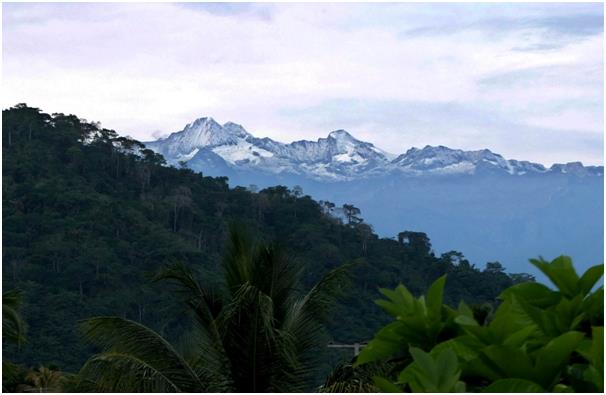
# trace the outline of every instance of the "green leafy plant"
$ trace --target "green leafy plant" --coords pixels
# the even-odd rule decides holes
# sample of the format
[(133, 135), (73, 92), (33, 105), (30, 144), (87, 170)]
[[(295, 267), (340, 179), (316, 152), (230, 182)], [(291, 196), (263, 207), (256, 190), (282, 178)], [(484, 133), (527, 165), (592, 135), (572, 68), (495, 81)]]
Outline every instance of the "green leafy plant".
[(409, 351), (413, 358), (414, 362), (407, 366), (401, 373), (398, 378), (398, 383), (409, 386), (415, 392), (465, 392), (465, 384), (459, 380), (461, 374), (461, 370), (457, 363), (457, 357), (454, 351), (450, 349), (442, 349), (432, 355), (412, 346)]
[(426, 297), (414, 298), (402, 284), (393, 291), (381, 290), (388, 299), (376, 302), (395, 318), (394, 322), (382, 329), (362, 352), (357, 361), (357, 365), (383, 360), (401, 361), (405, 367), (396, 378), (375, 377), (375, 384), (384, 391), (443, 392), (475, 391), (490, 392), (568, 392), (572, 391), (603, 392), (603, 286), (593, 290), (603, 274), (603, 264), (592, 267), (579, 277), (569, 257), (561, 256), (550, 262), (540, 259), (530, 261), (547, 276), (554, 285), (555, 289), (533, 282), (517, 284), (505, 290), (500, 296), (501, 303), (489, 319), (478, 322), (472, 309), (462, 302), (456, 310), (442, 304), (442, 293), (445, 277), (438, 279), (429, 289)]

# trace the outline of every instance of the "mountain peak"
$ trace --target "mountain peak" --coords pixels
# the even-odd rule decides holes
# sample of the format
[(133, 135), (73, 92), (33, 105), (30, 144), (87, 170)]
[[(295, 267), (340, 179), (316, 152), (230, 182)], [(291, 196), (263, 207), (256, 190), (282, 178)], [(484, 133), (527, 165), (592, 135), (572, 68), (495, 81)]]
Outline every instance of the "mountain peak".
[(223, 146), (232, 146), (252, 136), (246, 132), (242, 126), (229, 121), (223, 125), (220, 124), (211, 117), (201, 117), (188, 124), (180, 131), (173, 133), (166, 138), (151, 143), (147, 143), (148, 147), (159, 152), (173, 162), (180, 161), (186, 161), (192, 159), (201, 148)]
[(345, 130), (341, 129), (337, 130), (336, 130), (329, 133), (328, 138), (331, 138), (337, 140), (341, 140), (358, 141), (357, 139), (353, 137), (350, 133)]
[(238, 137), (245, 138), (251, 135), (246, 131), (242, 125), (234, 123), (235, 122), (226, 122), (223, 126), (223, 130), (227, 133), (231, 135), (234, 135)]
[(186, 130), (195, 127), (199, 127), (206, 126), (210, 128), (213, 128), (220, 127), (222, 126), (211, 117), (199, 117), (201, 118), (197, 118), (194, 122), (187, 124), (184, 130)]

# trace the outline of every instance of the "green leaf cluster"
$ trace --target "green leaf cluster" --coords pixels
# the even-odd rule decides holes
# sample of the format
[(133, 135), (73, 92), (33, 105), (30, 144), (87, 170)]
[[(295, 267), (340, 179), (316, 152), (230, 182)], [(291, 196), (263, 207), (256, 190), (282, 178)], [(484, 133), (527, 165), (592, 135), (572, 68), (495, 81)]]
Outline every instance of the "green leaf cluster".
[(394, 290), (381, 290), (388, 299), (376, 301), (395, 320), (380, 331), (356, 359), (358, 366), (373, 361), (390, 361), (403, 367), (397, 377), (375, 377), (375, 384), (384, 391), (443, 392), (603, 392), (603, 308), (603, 286), (595, 288), (603, 273), (603, 264), (592, 267), (579, 277), (569, 257), (561, 256), (550, 262), (535, 258), (530, 262), (544, 273), (554, 285), (555, 290), (538, 283), (524, 283), (515, 285), (500, 293), (500, 304), (487, 320), (478, 320), (477, 314), (462, 301), (456, 310), (442, 304), (445, 276), (438, 279), (429, 289), (426, 297), (414, 298), (402, 284)]

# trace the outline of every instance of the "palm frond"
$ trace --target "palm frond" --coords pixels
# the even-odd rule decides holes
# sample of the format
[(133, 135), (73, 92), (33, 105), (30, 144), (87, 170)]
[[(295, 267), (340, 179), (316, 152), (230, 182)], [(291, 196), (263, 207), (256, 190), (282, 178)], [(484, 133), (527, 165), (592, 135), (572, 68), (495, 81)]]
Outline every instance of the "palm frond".
[(275, 380), (277, 384), (290, 382), (289, 387), (300, 391), (308, 389), (303, 386), (313, 377), (317, 370), (321, 356), (328, 338), (324, 328), (322, 322), (340, 291), (341, 287), (345, 284), (348, 278), (348, 272), (351, 265), (343, 265), (326, 274), (319, 283), (310, 290), (302, 299), (291, 304), (279, 332), (280, 336), (279, 358), (288, 369), (283, 369), (276, 375)]
[(18, 311), (22, 303), (22, 292), (19, 290), (11, 290), (3, 293), (2, 296), (2, 324), (3, 338), (15, 343), (20, 346), (26, 340), (26, 324), (21, 317)]
[(260, 243), (257, 247), (254, 253), (253, 260), (254, 264), (251, 279), (251, 284), (258, 288), (262, 292), (271, 298), (276, 308), (275, 313), (276, 318), (279, 322), (283, 319), (285, 312), (284, 308), (288, 306), (295, 300), (299, 277), (301, 271), (302, 265), (297, 266), (291, 258), (280, 246), (273, 244), (265, 245)]
[[(83, 321), (80, 325), (86, 339), (102, 347), (105, 353), (93, 358), (98, 358), (107, 353), (117, 353), (130, 356), (132, 360), (136, 360), (157, 371), (181, 391), (190, 392), (202, 391), (206, 387), (198, 378), (193, 370), (168, 342), (155, 332), (148, 328), (138, 323), (118, 317), (97, 317)], [(125, 365), (117, 364), (119, 369)], [(128, 375), (124, 370), (123, 374)]]
[(321, 322), (328, 313), (330, 309), (334, 304), (336, 298), (341, 294), (343, 289), (347, 286), (350, 280), (349, 274), (351, 269), (354, 265), (350, 263), (342, 265), (330, 271), (304, 296), (300, 308), (318, 318)]
[(247, 233), (233, 225), (230, 225), (229, 239), (223, 261), (223, 268), (225, 273), (226, 284), (231, 292), (237, 291), (242, 284), (250, 282), (253, 269), (253, 257), (254, 245), (250, 237)]
[(208, 325), (197, 323), (193, 331), (186, 336), (181, 341), (181, 347), (183, 350), (183, 356), (199, 378), (207, 385), (209, 392), (234, 392), (234, 383), (231, 375), (232, 369), (231, 363), (226, 353), (221, 338), (214, 322)]
[(174, 382), (165, 374), (142, 360), (137, 358), (132, 355), (116, 352), (107, 352), (95, 356), (88, 360), (82, 368), (79, 375), (84, 379), (84, 385), (89, 383), (93, 386), (94, 390), (100, 392), (181, 392), (180, 386)]
[(250, 283), (245, 283), (235, 292), (232, 300), (226, 305), (222, 314), (218, 319), (218, 327), (222, 328), (222, 332), (226, 351), (231, 361), (232, 371), (237, 392), (263, 392), (270, 391), (272, 373), (277, 369), (275, 356), (276, 350), (276, 338), (273, 300)]
[(226, 355), (222, 342), (221, 330), (217, 326), (216, 319), (223, 309), (224, 303), (218, 293), (202, 287), (189, 268), (179, 263), (162, 269), (153, 277), (153, 281), (169, 280), (177, 284), (185, 298), (185, 302), (193, 313), (195, 318), (194, 329), (181, 339), (182, 355), (192, 368), (199, 379), (208, 384), (209, 391), (216, 392), (230, 392), (233, 388), (233, 381), (230, 374), (230, 362)]
[(160, 270), (151, 280), (155, 282), (163, 280), (168, 280), (173, 282), (180, 287), (181, 292), (184, 296), (187, 304), (196, 315), (198, 319), (207, 324), (213, 321), (219, 314), (222, 309), (223, 305), (222, 299), (219, 293), (213, 290), (202, 287), (189, 268), (182, 264), (178, 263), (167, 267)]
[(272, 299), (267, 295), (254, 286), (249, 283), (244, 283), (234, 292), (233, 299), (224, 308), (221, 315), (218, 320), (219, 326), (224, 327), (231, 321), (241, 322), (254, 315), (257, 319), (261, 326), (259, 332), (265, 333), (270, 339), (273, 335), (274, 319), (274, 304)]

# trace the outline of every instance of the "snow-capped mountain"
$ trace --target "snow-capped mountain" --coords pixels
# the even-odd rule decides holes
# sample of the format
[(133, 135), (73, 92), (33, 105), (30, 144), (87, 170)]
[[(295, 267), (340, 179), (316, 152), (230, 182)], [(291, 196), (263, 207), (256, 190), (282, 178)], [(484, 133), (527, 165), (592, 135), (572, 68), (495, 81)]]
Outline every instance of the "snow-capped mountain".
[(286, 173), (306, 176), (320, 180), (346, 180), (355, 177), (364, 177), (388, 169), (391, 155), (377, 148), (373, 144), (357, 140), (344, 130), (332, 131), (327, 138), (321, 138), (316, 141), (297, 141), (286, 144), (267, 138), (257, 138), (247, 132), (239, 125), (230, 122), (221, 125), (211, 118), (200, 118), (187, 126), (181, 131), (172, 134), (166, 138), (146, 143), (149, 148), (163, 155), (169, 163), (176, 164), (183, 161), (188, 163), (192, 169), (205, 171), (197, 166), (208, 162), (211, 157), (214, 166), (220, 165), (216, 162), (223, 159), (225, 166), (243, 170), (253, 170), (271, 174)]
[(333, 131), (327, 137), (312, 141), (303, 140), (286, 144), (267, 138), (258, 138), (249, 133), (240, 125), (230, 122), (221, 125), (208, 116), (188, 124), (184, 129), (163, 139), (146, 143), (149, 148), (161, 154), (172, 164), (187, 162), (189, 167), (195, 170), (213, 173), (244, 170), (270, 174), (288, 174), (301, 176), (320, 181), (345, 181), (388, 174), (417, 175), (446, 175), (494, 172), (512, 175), (543, 173), (569, 173), (581, 176), (603, 175), (603, 167), (584, 166), (579, 162), (564, 164), (556, 164), (547, 170), (543, 165), (526, 161), (508, 160), (490, 150), (466, 151), (440, 146), (427, 146), (421, 149), (413, 148), (398, 156), (392, 155), (367, 142), (360, 141), (344, 130)]

